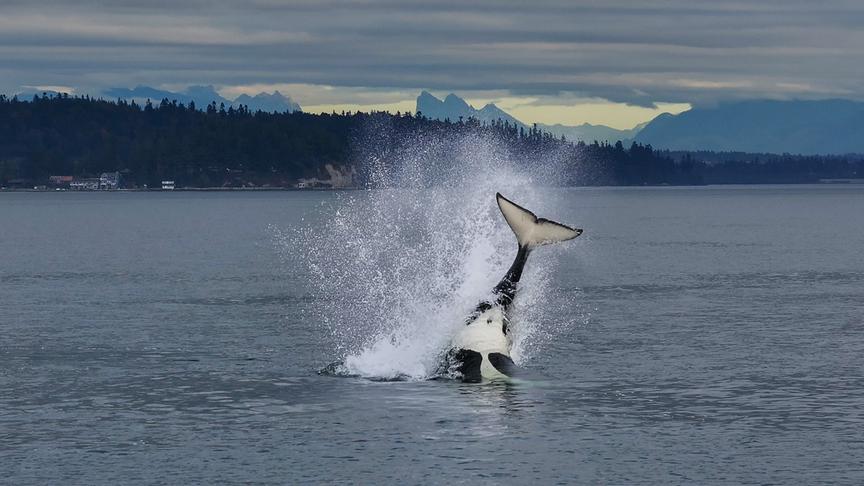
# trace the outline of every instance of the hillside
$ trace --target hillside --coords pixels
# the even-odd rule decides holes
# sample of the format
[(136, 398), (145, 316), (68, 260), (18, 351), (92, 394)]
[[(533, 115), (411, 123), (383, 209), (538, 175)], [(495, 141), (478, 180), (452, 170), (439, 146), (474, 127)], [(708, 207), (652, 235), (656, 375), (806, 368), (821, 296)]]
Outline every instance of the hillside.
[(397, 171), (403, 161), (428, 167), (431, 178), (454, 165), (465, 163), (464, 140), (484, 139), (511, 162), (533, 170), (537, 183), (552, 185), (633, 185), (729, 183), (812, 183), (824, 178), (860, 178), (864, 171), (862, 157), (815, 157), (763, 155), (748, 158), (738, 154), (666, 153), (639, 144), (571, 143), (534, 128), (526, 129), (498, 120), (488, 123), (472, 120), (446, 122), (405, 114), (371, 113), (325, 114), (252, 112), (244, 107), (219, 109), (210, 104), (204, 111), (164, 99), (159, 105), (116, 102), (62, 95), (21, 101), (0, 95), (0, 187), (29, 187), (116, 172), (122, 176), (121, 187), (158, 187), (163, 180), (175, 180), (177, 187), (291, 187), (296, 185), (367, 186), (376, 182), (366, 178), (366, 169), (383, 164)]

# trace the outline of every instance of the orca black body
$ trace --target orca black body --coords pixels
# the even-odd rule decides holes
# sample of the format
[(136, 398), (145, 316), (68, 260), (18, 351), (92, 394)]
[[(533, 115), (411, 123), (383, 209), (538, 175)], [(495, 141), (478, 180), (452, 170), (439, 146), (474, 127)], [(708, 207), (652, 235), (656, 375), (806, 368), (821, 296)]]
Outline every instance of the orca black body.
[(536, 217), (532, 212), (508, 200), (498, 193), (496, 197), (500, 210), (517, 237), (518, 249), (515, 259), (501, 281), (493, 288), (493, 300), (481, 302), (469, 316), (463, 329), (454, 336), (448, 356), (449, 368), (458, 374), (464, 382), (479, 382), (483, 380), (518, 376), (519, 371), (509, 355), (512, 342), (509, 336), (509, 323), (508, 312), (516, 296), (519, 281), (531, 251), (540, 246), (572, 239), (580, 235), (583, 231), (559, 223)]

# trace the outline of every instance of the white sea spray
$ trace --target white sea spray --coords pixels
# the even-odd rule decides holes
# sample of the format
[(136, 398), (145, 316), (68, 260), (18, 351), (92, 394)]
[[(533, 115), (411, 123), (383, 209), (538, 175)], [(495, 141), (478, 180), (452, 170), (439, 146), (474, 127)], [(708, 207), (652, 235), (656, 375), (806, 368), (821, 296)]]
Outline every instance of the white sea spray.
[[(456, 140), (430, 136), (420, 137), (398, 153), (372, 155), (361, 162), (367, 165), (370, 189), (336, 193), (323, 204), (315, 224), (276, 233), (279, 246), (298, 249), (311, 275), (317, 304), (309, 309), (309, 318), (319, 321), (330, 336), (334, 349), (322, 350), (322, 354), (341, 363), (331, 371), (377, 379), (425, 379), (434, 374), (454, 332), (465, 323), (465, 316), (482, 300), (491, 296), (491, 290), (508, 269), (517, 248), (515, 239), (494, 202), (497, 191), (541, 213), (550, 204), (543, 196), (549, 189), (538, 184), (528, 168), (520, 168), (507, 151), (486, 135), (462, 135)], [(566, 319), (552, 319), (545, 310), (549, 270), (560, 253), (543, 248), (529, 260), (512, 313), (513, 360), (525, 363), (549, 338), (572, 324)], [(447, 152), (448, 163), (439, 160), (443, 149)]]

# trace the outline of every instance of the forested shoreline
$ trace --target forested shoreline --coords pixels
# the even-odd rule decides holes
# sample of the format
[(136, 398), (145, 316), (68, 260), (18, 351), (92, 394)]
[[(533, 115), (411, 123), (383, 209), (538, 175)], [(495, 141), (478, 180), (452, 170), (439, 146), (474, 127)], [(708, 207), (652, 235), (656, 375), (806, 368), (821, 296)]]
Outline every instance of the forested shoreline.
[(556, 170), (543, 182), (577, 186), (608, 185), (664, 185), (814, 183), (829, 179), (859, 179), (864, 177), (864, 156), (818, 156), (664, 151), (640, 144), (570, 142), (535, 129), (527, 129), (501, 122), (485, 125), (475, 120), (439, 121), (412, 114), (366, 113), (267, 113), (214, 105), (202, 108), (166, 100), (143, 104), (71, 96), (38, 96), (25, 101), (0, 95), (0, 187), (28, 187), (49, 184), (54, 176), (98, 177), (100, 173), (119, 172), (125, 188), (159, 187), (160, 181), (175, 180), (178, 187), (286, 187), (327, 184), (343, 187), (363, 187), (374, 183), (367, 170), (371, 160), (378, 164), (398, 164), (407, 157), (417, 157), (417, 145), (427, 144), (435, 149), (424, 151), (427, 163), (460, 163), (449, 141), (471, 137), (492, 142), (513, 163), (549, 171), (547, 161), (554, 158)]

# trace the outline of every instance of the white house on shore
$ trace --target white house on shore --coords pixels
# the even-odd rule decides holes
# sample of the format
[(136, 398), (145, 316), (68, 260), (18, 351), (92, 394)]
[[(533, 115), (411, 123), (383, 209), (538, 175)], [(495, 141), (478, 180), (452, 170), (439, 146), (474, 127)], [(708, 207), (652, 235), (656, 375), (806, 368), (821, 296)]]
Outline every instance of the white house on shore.
[(101, 173), (99, 181), (99, 190), (115, 190), (119, 188), (120, 184), (120, 172), (110, 172), (108, 173)]

